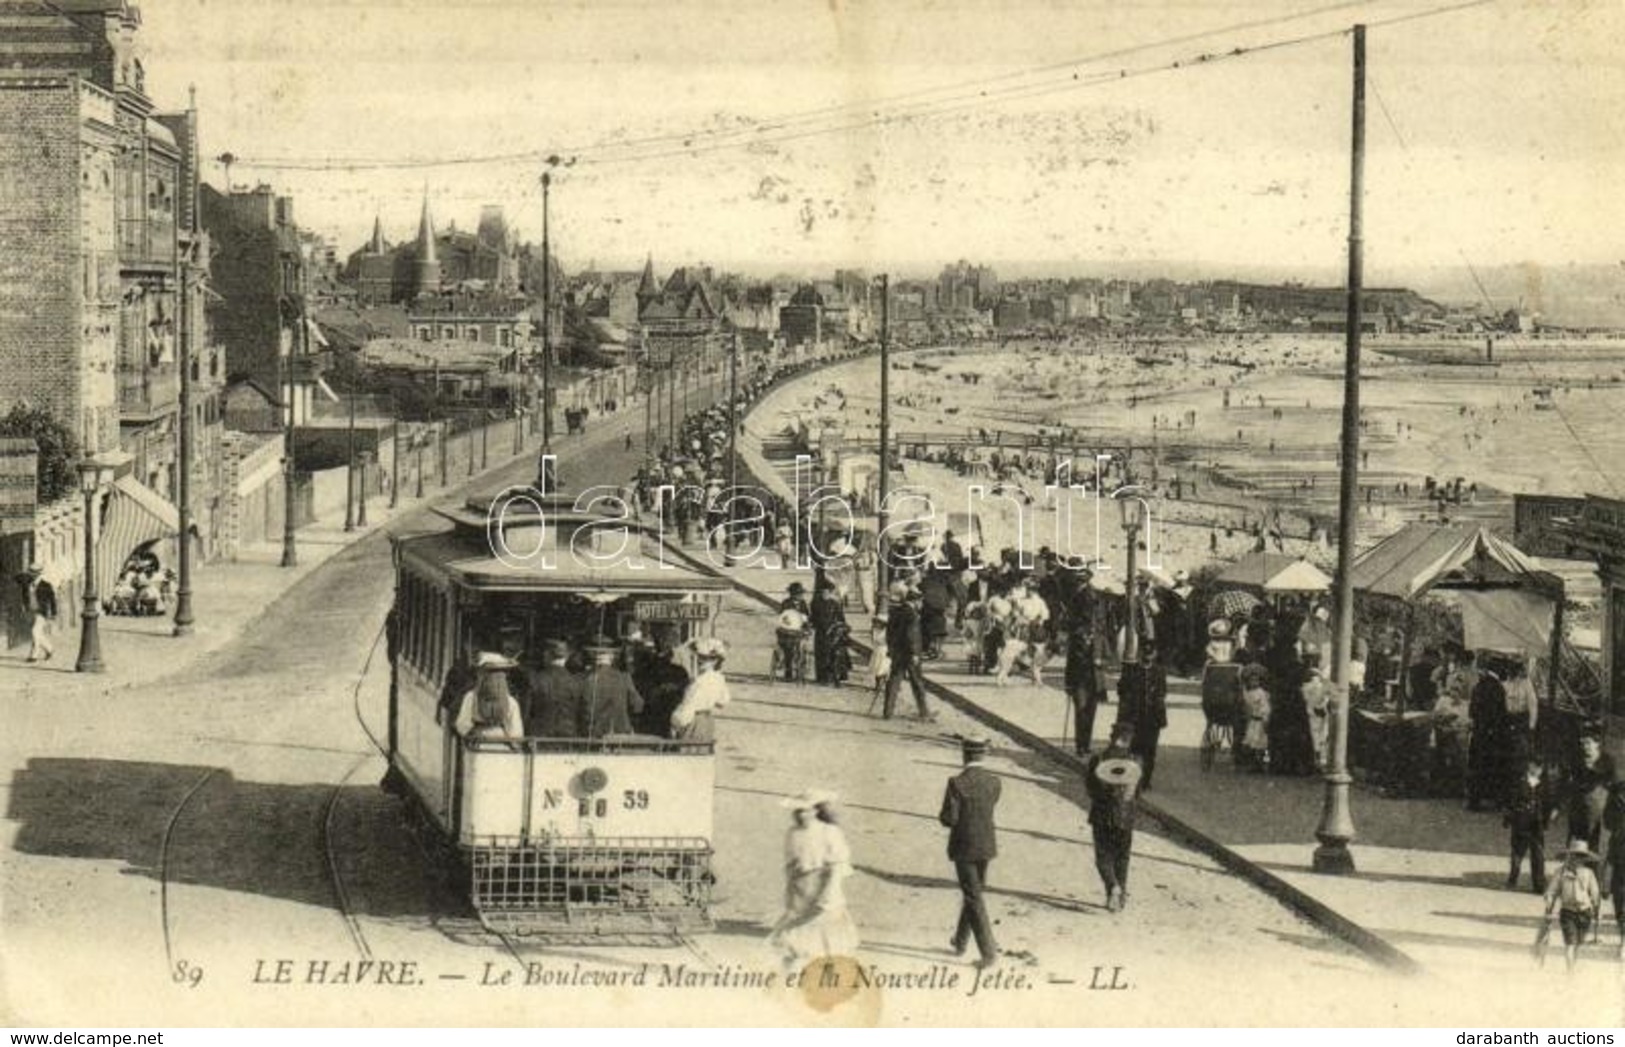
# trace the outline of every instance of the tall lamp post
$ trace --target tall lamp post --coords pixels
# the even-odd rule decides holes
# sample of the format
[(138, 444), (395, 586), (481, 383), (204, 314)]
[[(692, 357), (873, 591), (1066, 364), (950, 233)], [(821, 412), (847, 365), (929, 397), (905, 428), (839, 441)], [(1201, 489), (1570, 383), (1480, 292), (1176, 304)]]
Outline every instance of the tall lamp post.
[(1326, 776), (1321, 819), (1315, 834), (1321, 845), (1314, 850), (1312, 863), (1314, 871), (1332, 874), (1352, 874), (1356, 869), (1349, 845), (1355, 834), (1350, 805), (1351, 778), (1347, 768), (1347, 742), (1349, 722), (1349, 673), (1354, 610), (1352, 573), (1356, 540), (1359, 448), (1359, 400), (1363, 275), (1362, 201), (1365, 142), (1365, 25), (1355, 25), (1353, 39), (1353, 96), (1350, 221), (1348, 243), (1348, 292), (1346, 314), (1346, 345), (1339, 501), (1338, 566), (1334, 589), (1335, 603), (1333, 642), (1333, 699), (1331, 723), (1331, 766)]
[(416, 452), (415, 483), (415, 497), (421, 500), (424, 496), (423, 482), (424, 476), (424, 449), (428, 442), (427, 431), (420, 426), (412, 433), (412, 444)]
[(288, 348), (284, 355), (286, 362), (286, 408), (282, 415), (284, 443), (284, 529), (281, 567), (297, 566), (296, 528), (297, 516), (296, 490), (295, 397), (294, 352), (305, 323), (302, 300), (289, 298), (289, 308), (295, 328), (289, 333)]
[(392, 511), (397, 508), (399, 503), (400, 469), (401, 444), (399, 430), (398, 415), (391, 425), (391, 474), (389, 507)]
[(192, 294), (194, 282), (202, 276), (199, 261), (199, 169), (196, 86), (189, 88), (189, 106), (187, 115), (189, 176), (188, 183), (190, 217), (188, 246), (180, 261), (180, 376), (178, 508), (178, 571), (173, 636), (185, 636), (193, 631), (191, 533), (191, 476), (195, 439), (191, 383), (196, 326), (193, 320), (194, 298)]
[(356, 527), (356, 395), (352, 385), (348, 395), (347, 462), (346, 479), (347, 483), (345, 520), (343, 528), (345, 532), (353, 532)]
[(358, 507), (356, 523), (361, 528), (368, 526), (367, 507), (367, 499), (368, 467), (373, 452), (361, 451), (357, 459), (357, 499)]
[(879, 358), (880, 364), (879, 479), (877, 492), (876, 567), (876, 590), (874, 604), (877, 616), (884, 615), (888, 607), (889, 569), (887, 552), (881, 545), (888, 523), (890, 416), (889, 369), (889, 273), (879, 276), (881, 289), (881, 313), (882, 317)]
[[(551, 443), (553, 428), (552, 353), (552, 318), (551, 275), (552, 261), (550, 241), (550, 200), (551, 170), (544, 170), (541, 179), (543, 194), (543, 243), (542, 364), (542, 395), (541, 399), (542, 425), (542, 444), (538, 466), (538, 488), (545, 494), (553, 494), (558, 480), (549, 467), (549, 459), (553, 453)], [(549, 156), (546, 162), (549, 168), (556, 166), (561, 160), (556, 156)]]
[(85, 570), (80, 648), (75, 668), (77, 672), (102, 672), (105, 668), (102, 658), (99, 633), (100, 603), (95, 555), (98, 535), (98, 494), (112, 481), (114, 471), (112, 467), (91, 458), (83, 461), (78, 466), (81, 490), (84, 496)]

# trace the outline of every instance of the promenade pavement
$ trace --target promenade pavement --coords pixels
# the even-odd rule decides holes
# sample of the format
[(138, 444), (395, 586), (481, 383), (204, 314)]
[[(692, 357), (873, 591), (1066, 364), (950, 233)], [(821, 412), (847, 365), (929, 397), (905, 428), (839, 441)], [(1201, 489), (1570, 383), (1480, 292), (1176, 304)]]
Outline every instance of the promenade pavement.
[[(1161, 737), (1154, 789), (1142, 797), (1143, 809), (1169, 832), (1204, 846), (1209, 852), (1286, 903), (1333, 927), (1400, 969), (1420, 970), (1481, 993), (1485, 974), (1528, 975), (1534, 968), (1531, 947), (1544, 914), (1543, 900), (1532, 893), (1527, 862), (1517, 889), (1507, 889), (1508, 835), (1498, 814), (1465, 812), (1460, 802), (1446, 798), (1393, 798), (1358, 782), (1350, 790), (1356, 837), (1350, 848), (1357, 871), (1347, 876), (1316, 874), (1311, 866), (1326, 785), (1320, 777), (1276, 777), (1235, 769), (1226, 752), (1209, 772), (1201, 770), (1198, 747), (1205, 724), (1196, 680), (1170, 679), (1169, 724)], [(1059, 657), (1052, 660), (1040, 685), (1014, 677), (1000, 688), (992, 676), (971, 674), (960, 642), (949, 640), (943, 658), (926, 664), (926, 677), (947, 700), (1079, 771)], [(1584, 949), (1579, 973), (1621, 999), (1621, 1018), (1625, 1018), (1619, 945), (1610, 903), (1605, 901), (1600, 940)], [(788, 497), (787, 468), (761, 446), (770, 424), (751, 418), (740, 451), (762, 481)], [(811, 572), (769, 565), (729, 568), (738, 581), (778, 598), (792, 579), (810, 584)], [(1565, 841), (1560, 816), (1547, 835), (1548, 871), (1555, 872)], [(1100, 747), (1117, 711), (1115, 695), (1096, 717), (1095, 746)], [(1553, 944), (1544, 974), (1562, 971), (1560, 944)], [(871, 630), (854, 620), (853, 637), (864, 641)]]

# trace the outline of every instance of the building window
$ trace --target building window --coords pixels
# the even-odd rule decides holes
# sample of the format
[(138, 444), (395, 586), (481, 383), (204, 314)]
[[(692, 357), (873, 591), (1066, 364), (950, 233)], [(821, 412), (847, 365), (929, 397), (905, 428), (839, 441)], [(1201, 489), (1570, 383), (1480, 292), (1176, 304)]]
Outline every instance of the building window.
[(455, 340), (457, 336), (456, 328), (452, 326), (446, 325), (441, 327), (441, 340)]
[(465, 327), (464, 336), (468, 341), (477, 342), (481, 341), (480, 332), (480, 327), (471, 325)]
[(512, 346), (512, 331), (507, 328), (498, 328), (497, 334), (499, 347), (507, 348)]
[(427, 325), (420, 325), (415, 328), (415, 334), (418, 339), (422, 341), (429, 342), (433, 340), (432, 328)]

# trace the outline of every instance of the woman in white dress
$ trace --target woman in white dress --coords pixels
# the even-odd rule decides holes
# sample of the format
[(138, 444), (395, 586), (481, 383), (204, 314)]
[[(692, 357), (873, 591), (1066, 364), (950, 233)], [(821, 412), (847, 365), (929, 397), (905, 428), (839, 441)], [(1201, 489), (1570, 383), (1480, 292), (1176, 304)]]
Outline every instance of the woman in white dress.
[(711, 742), (715, 740), (714, 712), (730, 703), (730, 693), (721, 669), (726, 653), (726, 644), (711, 636), (694, 640), (692, 644), (699, 672), (686, 688), (682, 700), (671, 715), (671, 733), (673, 738), (684, 741)]
[(520, 707), (509, 690), (507, 672), (517, 664), (496, 652), (482, 652), (477, 656), (474, 668), (477, 675), (476, 686), (464, 694), (454, 724), (457, 733), (466, 737), (507, 739), (512, 740), (522, 738), (524, 734)]
[(848, 909), (842, 884), (852, 873), (850, 849), (833, 810), (835, 794), (814, 789), (782, 802), (793, 812), (793, 824), (786, 836), (784, 853), (786, 882), (785, 907), (768, 940), (783, 952), (783, 962), (787, 971), (802, 971), (808, 962), (821, 957), (856, 955), (859, 935)]

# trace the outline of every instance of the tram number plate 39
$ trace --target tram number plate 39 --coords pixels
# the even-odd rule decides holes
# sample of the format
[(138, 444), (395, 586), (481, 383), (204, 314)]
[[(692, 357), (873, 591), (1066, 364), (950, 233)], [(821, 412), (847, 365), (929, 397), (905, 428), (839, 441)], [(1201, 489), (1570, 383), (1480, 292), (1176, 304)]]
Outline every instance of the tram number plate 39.
[[(627, 811), (646, 810), (650, 807), (650, 793), (645, 789), (628, 789), (622, 792), (620, 808)], [(579, 817), (607, 817), (611, 801), (605, 797), (598, 798), (582, 798), (579, 802)]]

